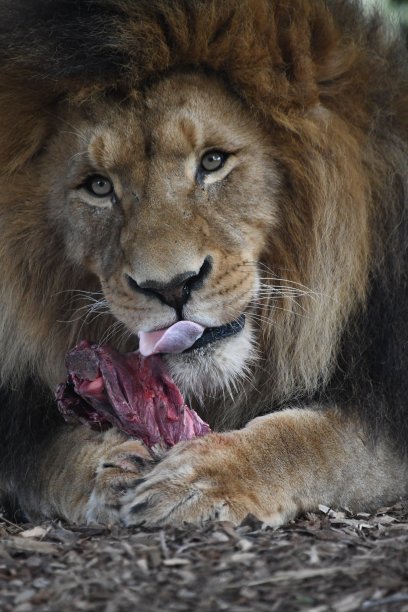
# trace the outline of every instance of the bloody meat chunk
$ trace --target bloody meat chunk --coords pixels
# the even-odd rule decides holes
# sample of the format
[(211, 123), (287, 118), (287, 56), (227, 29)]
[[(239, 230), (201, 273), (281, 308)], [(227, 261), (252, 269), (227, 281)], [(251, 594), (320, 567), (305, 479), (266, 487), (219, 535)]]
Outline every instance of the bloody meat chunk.
[(127, 434), (143, 441), (149, 448), (173, 446), (179, 441), (207, 434), (210, 430), (209, 426), (201, 420), (195, 411), (186, 406), (179, 390), (172, 380), (161, 357), (154, 355), (146, 358), (135, 352), (123, 355), (108, 346), (102, 346), (83, 341), (68, 353), (66, 359), (68, 374), (67, 382), (59, 385), (56, 395), (59, 410), (66, 419), (74, 419), (99, 430), (115, 426)]

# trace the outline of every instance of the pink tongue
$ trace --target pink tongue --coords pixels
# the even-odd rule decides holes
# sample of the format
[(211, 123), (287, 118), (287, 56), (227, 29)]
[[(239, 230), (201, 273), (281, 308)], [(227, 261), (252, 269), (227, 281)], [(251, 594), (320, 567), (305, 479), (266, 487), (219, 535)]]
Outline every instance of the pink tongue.
[(180, 353), (191, 347), (194, 343), (203, 333), (205, 328), (199, 324), (188, 321), (180, 321), (165, 329), (153, 332), (139, 332), (139, 348), (140, 352), (143, 356), (147, 356), (158, 353)]

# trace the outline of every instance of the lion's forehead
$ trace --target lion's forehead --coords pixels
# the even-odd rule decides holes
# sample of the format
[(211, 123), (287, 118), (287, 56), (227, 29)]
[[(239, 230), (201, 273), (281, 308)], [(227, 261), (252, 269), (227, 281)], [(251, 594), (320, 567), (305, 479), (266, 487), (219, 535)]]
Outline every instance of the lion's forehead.
[(146, 175), (145, 163), (166, 164), (194, 159), (205, 150), (214, 147), (223, 148), (227, 150), (240, 149), (252, 144), (258, 139), (256, 121), (246, 114), (240, 103), (219, 83), (203, 75), (191, 75), (191, 79), (179, 76), (168, 77), (145, 93), (144, 97), (138, 96), (137, 101), (118, 111), (117, 105), (111, 110), (108, 102), (105, 109), (99, 107), (95, 117), (103, 116), (103, 121), (86, 124), (84, 130), (78, 134), (78, 146), (83, 146), (86, 141), (90, 159), (96, 166), (109, 170), (124, 169), (129, 177), (134, 173), (137, 180)]
[(97, 168), (105, 169), (109, 171), (114, 171), (118, 169), (124, 169), (128, 171), (135, 167), (139, 167), (144, 161), (146, 157), (146, 141), (140, 116), (133, 109), (129, 109), (126, 113), (121, 113), (119, 117), (113, 118), (101, 125), (92, 126), (91, 130), (88, 131), (87, 144), (87, 149), (91, 163)]

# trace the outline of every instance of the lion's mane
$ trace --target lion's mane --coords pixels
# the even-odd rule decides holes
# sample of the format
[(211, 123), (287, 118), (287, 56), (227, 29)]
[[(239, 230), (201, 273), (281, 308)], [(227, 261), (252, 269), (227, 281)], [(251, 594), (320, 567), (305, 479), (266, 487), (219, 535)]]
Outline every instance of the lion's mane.
[[(51, 402), (46, 422), (37, 415), (45, 413), (42, 387), (61, 369), (64, 352), (77, 338), (79, 323), (74, 321), (75, 306), (65, 292), (96, 287), (96, 281), (65, 261), (57, 229), (46, 220), (42, 181), (47, 181), (47, 168), (34, 185), (30, 166), (40, 156), (54, 127), (53, 109), (63, 98), (78, 106), (91, 99), (108, 97), (120, 103), (156, 80), (175, 71), (197, 69), (220, 75), (228, 85), (262, 121), (275, 147), (284, 182), (281, 186), (282, 217), (278, 235), (272, 237), (260, 265), (275, 272), (277, 291), (283, 276), (299, 299), (282, 298), (279, 313), (269, 301), (263, 305), (259, 365), (253, 373), (254, 384), (226, 410), (223, 426), (239, 425), (249, 417), (291, 403), (318, 400), (358, 413), (375, 432), (384, 431), (405, 451), (408, 438), (408, 420), (405, 415), (408, 392), (408, 241), (408, 59), (398, 33), (382, 25), (379, 15), (366, 16), (358, 2), (342, 0), (100, 0), (4, 0), (0, 12), (0, 160), (2, 179), (0, 202), (0, 254), (2, 315), (0, 320), (1, 374), (3, 389), (2, 430), (19, 439), (21, 419), (31, 419), (33, 435), (47, 435), (57, 418)], [(103, 328), (90, 330), (99, 338)]]

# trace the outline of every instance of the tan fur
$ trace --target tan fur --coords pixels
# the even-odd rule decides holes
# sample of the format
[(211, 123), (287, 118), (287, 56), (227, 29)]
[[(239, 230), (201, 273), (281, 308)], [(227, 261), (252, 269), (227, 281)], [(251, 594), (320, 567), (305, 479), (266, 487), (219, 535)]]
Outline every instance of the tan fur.
[(178, 445), (162, 463), (151, 471), (146, 480), (126, 496), (127, 502), (121, 511), (125, 524), (181, 524), (185, 521), (201, 524), (209, 520), (227, 520), (239, 523), (250, 513), (269, 525), (278, 526), (296, 516), (299, 512), (317, 509), (319, 504), (356, 510), (370, 510), (380, 503), (394, 498), (396, 489), (405, 490), (408, 471), (381, 443), (376, 449), (367, 448), (361, 431), (352, 424), (345, 425), (334, 409), (323, 413), (319, 411), (291, 409), (280, 413), (254, 419), (244, 430), (222, 434), (218, 434)]
[(105, 434), (98, 434), (76, 427), (68, 429), (60, 436), (56, 436), (55, 440), (44, 460), (44, 464), (40, 466), (38, 483), (28, 498), (21, 497), (22, 506), (30, 509), (30, 516), (37, 520), (45, 516), (55, 516), (64, 517), (74, 522), (80, 523), (86, 520), (102, 523), (118, 522), (122, 495), (128, 488), (133, 487), (141, 476), (144, 461), (151, 462), (151, 457), (142, 444), (136, 440), (128, 441), (124, 435), (113, 429)]
[[(182, 317), (212, 328), (246, 315), (246, 327), (240, 334), (194, 353), (164, 356), (177, 385), (215, 430), (232, 430), (178, 446), (155, 468), (131, 456), (150, 459), (139, 443), (112, 431), (99, 435), (71, 425), (58, 432), (38, 465), (38, 485), (20, 494), (20, 503), (30, 516), (62, 516), (69, 520), (157, 524), (198, 522), (217, 517), (240, 522), (249, 511), (274, 526), (322, 503), (364, 509), (406, 493), (407, 474), (383, 438), (374, 446), (359, 418), (346, 418), (334, 404), (291, 409), (248, 421), (296, 400), (312, 397), (332, 376), (346, 325), (366, 303), (371, 272), (381, 257), (377, 246), (383, 239), (378, 209), (379, 189), (391, 179), (368, 134), (373, 108), (357, 86), (370, 74), (373, 59), (356, 40), (346, 41), (323, 2), (228, 0), (224, 2), (195, 3), (195, 19), (188, 20), (181, 8), (160, 5), (173, 45), (171, 54), (158, 18), (138, 14), (138, 3), (124, 4), (129, 16), (118, 30), (118, 50), (128, 50), (129, 66), (114, 83), (83, 83), (80, 79), (48, 81), (26, 88), (27, 74), (22, 70), (0, 76), (0, 116), (6, 120), (0, 131), (0, 160), (2, 169), (0, 265), (2, 269), (0, 339), (2, 350), (1, 379), (15, 388), (31, 373), (51, 390), (65, 377), (64, 353), (84, 337), (125, 350), (134, 349), (138, 332), (166, 328), (177, 320), (176, 309), (133, 289), (129, 281), (165, 283), (189, 270), (198, 275), (205, 260), (211, 260), (211, 274), (185, 305)], [(203, 154), (215, 148), (230, 153), (223, 168), (199, 181), (196, 172)], [(114, 198), (96, 199), (83, 187), (88, 175), (106, 176), (114, 184)], [(405, 111), (396, 94), (394, 112), (402, 124)]]

